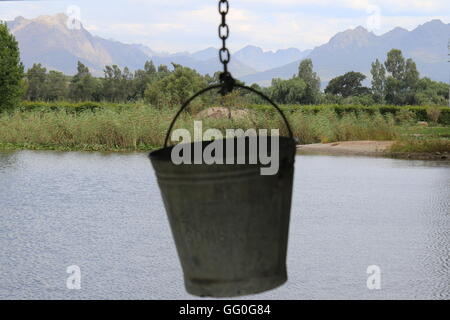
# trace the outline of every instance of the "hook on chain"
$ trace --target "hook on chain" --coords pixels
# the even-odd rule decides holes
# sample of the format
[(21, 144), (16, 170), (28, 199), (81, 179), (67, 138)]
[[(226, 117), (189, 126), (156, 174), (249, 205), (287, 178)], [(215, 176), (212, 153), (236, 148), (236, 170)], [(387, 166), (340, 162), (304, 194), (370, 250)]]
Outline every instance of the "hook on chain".
[(222, 96), (232, 92), (235, 86), (236, 82), (229, 72), (224, 72), (220, 74), (219, 79), (221, 84), (221, 88), (219, 91)]
[(226, 46), (226, 41), (228, 38), (230, 33), (230, 29), (226, 21), (226, 16), (229, 11), (229, 4), (228, 0), (219, 0), (218, 9), (221, 15), (222, 19), (218, 29), (218, 33), (219, 37), (222, 41), (222, 47), (219, 51), (219, 59), (223, 66), (223, 71), (220, 75), (221, 90), (219, 91), (223, 96), (229, 93), (233, 90), (235, 85), (235, 81), (228, 70), (228, 65), (231, 59), (231, 55), (230, 52)]

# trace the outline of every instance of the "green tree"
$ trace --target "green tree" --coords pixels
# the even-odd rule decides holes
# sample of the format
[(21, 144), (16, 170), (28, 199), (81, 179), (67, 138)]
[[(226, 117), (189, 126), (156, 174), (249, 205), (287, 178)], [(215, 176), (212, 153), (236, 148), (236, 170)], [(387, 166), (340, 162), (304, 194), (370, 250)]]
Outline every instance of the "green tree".
[(27, 70), (26, 77), (28, 85), (27, 93), (26, 94), (26, 98), (31, 101), (43, 100), (45, 96), (46, 75), (47, 71), (45, 67), (40, 64), (33, 64), (33, 66)]
[(135, 100), (136, 96), (133, 79), (134, 77), (126, 66), (122, 71), (119, 66), (115, 65), (111, 66), (106, 66), (104, 70), (103, 89), (104, 98), (111, 102), (126, 102), (131, 100)]
[(120, 68), (116, 65), (106, 66), (104, 70), (103, 88), (103, 92), (104, 98), (108, 101), (113, 102), (117, 102), (122, 101), (121, 83), (122, 81), (122, 72)]
[(340, 95), (345, 98), (351, 96), (355, 96), (368, 93), (369, 89), (362, 86), (362, 82), (366, 79), (365, 75), (361, 73), (352, 71), (331, 80), (324, 92), (336, 95)]
[(161, 65), (159, 66), (158, 67), (158, 71), (157, 69), (158, 77), (161, 78), (162, 78), (166, 76), (170, 75), (171, 72), (170, 72), (169, 68), (165, 65)]
[(134, 76), (128, 68), (129, 67), (125, 67), (123, 70), (122, 74), (121, 85), (121, 96), (123, 100), (121, 101), (129, 102), (127, 101), (132, 101), (136, 99), (136, 95), (134, 83)]
[(385, 98), (385, 93), (386, 75), (386, 71), (382, 63), (377, 59), (376, 60), (372, 65), (371, 71), (372, 77), (372, 90), (374, 97), (375, 101), (379, 103), (383, 103)]
[(410, 58), (406, 60), (404, 76), (403, 80), (405, 93), (405, 104), (416, 104), (416, 100), (415, 98), (417, 90), (417, 86), (420, 79), (420, 75), (417, 69), (416, 63)]
[(403, 80), (404, 75), (405, 71), (405, 60), (402, 54), (401, 50), (395, 49), (390, 50), (387, 55), (387, 59), (385, 62), (385, 66), (387, 71), (391, 73), (392, 77), (393, 77), (397, 80)]
[(402, 80), (399, 80), (392, 76), (388, 76), (386, 80), (386, 83), (385, 88), (386, 94), (385, 98), (388, 103), (397, 105), (401, 105), (405, 103), (405, 98), (403, 89), (404, 85)]
[[(157, 107), (168, 106), (174, 106), (182, 104), (184, 102), (196, 92), (204, 88), (207, 84), (205, 79), (194, 70), (173, 63), (174, 70), (161, 79), (148, 85), (144, 95), (147, 102)], [(168, 72), (165, 70), (161, 70), (161, 72)]]
[(78, 61), (77, 69), (77, 73), (72, 79), (69, 86), (69, 90), (71, 99), (75, 101), (88, 101), (93, 99), (93, 96), (96, 90), (96, 80), (92, 76), (89, 70), (85, 65)]
[(44, 96), (45, 101), (50, 101), (63, 100), (67, 97), (67, 93), (68, 89), (66, 77), (63, 73), (57, 71), (51, 70), (46, 76)]
[(405, 60), (400, 50), (396, 49), (392, 49), (387, 55), (387, 59), (385, 63), (386, 69), (390, 74), (387, 78), (385, 88), (387, 102), (400, 105), (407, 104), (416, 104), (416, 96), (417, 86), (420, 76), (415, 63), (412, 59)]
[(320, 93), (320, 79), (316, 72), (313, 71), (313, 64), (311, 59), (305, 59), (300, 62), (298, 73), (298, 77), (305, 82), (306, 86), (305, 92), (302, 103), (312, 104), (315, 103)]
[(442, 82), (437, 82), (425, 77), (419, 80), (416, 87), (416, 91), (414, 99), (416, 104), (421, 105), (438, 105), (442, 106), (447, 105), (449, 97), (449, 84)]
[(0, 22), (0, 111), (12, 109), (14, 107), (19, 103), (22, 91), (23, 66), (20, 61), (20, 54), (18, 44), (14, 36), (9, 31), (6, 23)]
[(147, 61), (144, 66), (144, 70), (136, 70), (134, 76), (134, 86), (137, 100), (144, 98), (144, 94), (146, 89), (149, 84), (157, 80), (158, 80), (159, 76), (155, 66), (152, 61)]
[(270, 97), (276, 102), (282, 104), (299, 104), (303, 102), (306, 91), (307, 86), (304, 80), (297, 77), (288, 80), (276, 79), (272, 79), (272, 84), (270, 90)]
[[(241, 91), (244, 96), (246, 105), (247, 104), (265, 104), (268, 102), (267, 101), (258, 95), (254, 94), (254, 93), (242, 90)], [(263, 93), (269, 96), (271, 95), (270, 90), (272, 88), (264, 88), (259, 85), (255, 83), (254, 83), (250, 85), (251, 88), (255, 90)]]

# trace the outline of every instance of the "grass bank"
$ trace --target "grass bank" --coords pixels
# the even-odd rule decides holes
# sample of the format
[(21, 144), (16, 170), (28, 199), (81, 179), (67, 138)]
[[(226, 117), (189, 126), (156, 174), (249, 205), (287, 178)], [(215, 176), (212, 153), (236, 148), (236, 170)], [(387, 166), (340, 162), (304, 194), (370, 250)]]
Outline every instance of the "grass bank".
[[(101, 105), (93, 103), (76, 104), (64, 103), (58, 104), (30, 103), (20, 107), (13, 114), (0, 114), (0, 149), (12, 149), (110, 151), (145, 151), (154, 149), (162, 146), (166, 131), (176, 111), (172, 109), (156, 109), (146, 105)], [(301, 144), (362, 140), (399, 140), (404, 142), (395, 147), (399, 150), (407, 150), (407, 144), (412, 151), (415, 147), (424, 151), (423, 143), (410, 143), (415, 140), (414, 134), (421, 135), (422, 142), (430, 139), (447, 140), (450, 136), (449, 127), (440, 125), (439, 132), (429, 127), (416, 127), (417, 119), (416, 113), (406, 110), (402, 114), (383, 112), (373, 106), (370, 112), (363, 109), (349, 110), (345, 112), (336, 110), (336, 106), (319, 106), (299, 107), (283, 106), (295, 136)], [(232, 119), (207, 117), (203, 122), (203, 130), (214, 128), (222, 130), (237, 128), (248, 129), (279, 128), (282, 135), (288, 134), (286, 128), (277, 113), (261, 107), (251, 107), (245, 116)], [(194, 115), (184, 112), (177, 123), (176, 128), (185, 128), (193, 131), (193, 121), (199, 119)], [(432, 144), (440, 150), (447, 148), (447, 142)], [(434, 151), (433, 146), (428, 149)]]
[[(37, 110), (17, 111), (11, 114), (4, 114), (0, 116), (0, 143), (3, 148), (13, 148), (71, 150), (147, 150), (162, 146), (166, 131), (176, 110), (159, 110), (146, 106), (134, 106), (133, 108), (88, 110), (74, 113), (66, 110)], [(338, 116), (333, 110), (325, 110), (316, 114), (300, 111), (288, 113), (294, 134), (301, 143), (326, 142), (341, 140), (393, 140), (396, 135), (393, 117), (378, 114), (354, 113)], [(286, 128), (278, 115), (258, 110), (252, 110), (244, 117), (236, 119), (210, 118), (203, 119), (203, 129), (214, 128), (222, 130), (236, 128), (248, 129), (279, 128), (282, 134), (287, 134)], [(195, 117), (185, 112), (175, 126), (192, 130)]]
[(390, 151), (396, 153), (430, 153), (445, 154), (450, 152), (450, 139), (441, 139), (433, 137), (433, 138), (422, 139), (410, 138), (412, 137), (398, 140), (392, 146)]

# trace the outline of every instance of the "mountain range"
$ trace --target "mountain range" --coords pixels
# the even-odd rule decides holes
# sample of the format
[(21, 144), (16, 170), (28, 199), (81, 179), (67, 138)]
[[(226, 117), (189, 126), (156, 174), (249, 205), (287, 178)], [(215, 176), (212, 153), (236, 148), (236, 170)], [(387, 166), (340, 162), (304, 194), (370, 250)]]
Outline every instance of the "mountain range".
[[(387, 52), (393, 48), (401, 49), (406, 57), (414, 58), (422, 75), (440, 81), (448, 81), (449, 77), (447, 42), (450, 37), (450, 24), (446, 24), (439, 20), (432, 20), (410, 31), (399, 27), (379, 36), (360, 27), (337, 33), (329, 42), (313, 49), (304, 51), (294, 48), (272, 51), (265, 51), (258, 47), (249, 45), (233, 53), (229, 68), (233, 75), (248, 84), (255, 83), (268, 86), (273, 78), (289, 78), (296, 74), (300, 61), (306, 57), (312, 59), (315, 69), (325, 85), (332, 78), (350, 71), (359, 71), (369, 76), (371, 64), (376, 58), (384, 61)], [(66, 24), (68, 18), (64, 13), (51, 16), (40, 16), (34, 19), (19, 17), (6, 23), (18, 41), (21, 53), (21, 59), (27, 69), (35, 63), (40, 62), (49, 69), (62, 71), (67, 74), (76, 74), (76, 62), (79, 60), (89, 67), (93, 74), (99, 76), (103, 75), (104, 66), (114, 64), (134, 70), (142, 68), (146, 60), (153, 60), (155, 65), (176, 63), (195, 69), (202, 74), (212, 74), (221, 69), (218, 59), (218, 49), (212, 47), (192, 53), (182, 52), (173, 54), (157, 52), (141, 44), (127, 44), (93, 35), (81, 25), (80, 29), (69, 29)]]
[[(344, 31), (337, 34), (327, 43), (313, 49), (307, 57), (312, 59), (315, 69), (321, 78), (322, 82), (326, 83), (333, 78), (349, 71), (358, 71), (370, 76), (371, 63), (377, 58), (381, 61), (385, 61), (387, 52), (393, 48), (402, 50), (404, 56), (412, 59), (416, 62), (418, 69), (422, 76), (426, 76), (434, 80), (447, 82), (449, 80), (450, 68), (448, 61), (448, 41), (450, 37), (450, 24), (446, 24), (439, 20), (433, 20), (419, 26), (411, 31), (398, 27), (382, 35), (378, 36), (362, 27)], [(250, 83), (256, 82), (266, 84), (270, 83), (271, 79), (277, 77), (285, 79), (292, 77), (297, 71), (300, 60), (286, 65), (250, 75), (243, 76), (241, 80)]]

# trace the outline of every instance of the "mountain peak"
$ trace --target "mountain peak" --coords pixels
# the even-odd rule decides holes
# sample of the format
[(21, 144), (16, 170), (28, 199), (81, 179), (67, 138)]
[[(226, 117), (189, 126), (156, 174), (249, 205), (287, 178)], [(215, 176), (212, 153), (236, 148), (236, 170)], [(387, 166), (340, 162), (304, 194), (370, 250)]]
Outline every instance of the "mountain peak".
[(348, 29), (341, 32), (338, 32), (335, 36), (335, 37), (345, 35), (361, 35), (363, 36), (372, 34), (372, 32), (370, 32), (365, 28), (362, 26), (358, 26), (352, 29)]
[(370, 33), (367, 29), (361, 26), (357, 26), (353, 31), (360, 33)]
[(439, 43), (443, 41), (447, 42), (447, 40), (450, 34), (450, 24), (446, 24), (442, 22), (442, 21), (438, 19), (434, 19), (419, 26), (413, 30), (412, 30), (411, 34), (414, 35), (414, 38), (417, 38), (421, 37), (426, 38), (429, 44), (434, 43)]
[[(60, 30), (64, 30), (66, 32), (70, 31), (67, 25), (69, 18), (65, 13), (59, 13), (54, 15), (41, 15), (36, 18), (32, 19), (27, 19), (22, 16), (17, 16), (14, 20), (10, 22), (11, 28), (13, 33), (25, 28), (32, 23), (40, 25), (44, 27), (55, 27)], [(83, 29), (82, 23), (81, 28)]]
[(449, 27), (450, 25), (450, 24), (445, 24), (442, 20), (438, 19), (434, 19), (432, 20), (420, 25), (415, 29), (412, 31), (419, 30), (432, 30), (430, 31), (444, 29)]
[(214, 47), (211, 46), (207, 48), (202, 50), (196, 51), (195, 53), (207, 52), (211, 52), (213, 51), (215, 52), (219, 50), (220, 49), (218, 49)]
[(233, 55), (236, 59), (256, 70), (262, 71), (288, 64), (301, 59), (305, 57), (310, 51), (303, 52), (298, 49), (294, 48), (282, 49), (275, 51), (265, 51), (261, 48), (256, 46), (248, 45), (240, 50), (236, 51)]
[(434, 19), (430, 21), (423, 24), (422, 26), (429, 25), (445, 25), (445, 24), (442, 20), (438, 19)]
[(219, 48), (217, 49), (213, 47), (208, 47), (208, 48), (192, 53), (192, 57), (199, 60), (205, 60), (217, 57)]
[(248, 54), (259, 54), (263, 53), (263, 49), (259, 47), (252, 45), (248, 45), (246, 46), (237, 52), (241, 53), (245, 53), (244, 52)]
[(14, 21), (19, 22), (26, 20), (23, 16), (17, 16), (14, 20)]
[(408, 30), (404, 28), (400, 27), (396, 27), (389, 32), (408, 32)]
[(401, 27), (397, 27), (391, 30), (392, 31), (387, 32), (380, 37), (387, 38), (391, 38), (400, 37), (408, 33), (409, 32), (408, 30)]
[(41, 23), (48, 25), (57, 25), (66, 24), (68, 20), (68, 16), (64, 13), (57, 13), (59, 14), (51, 15), (43, 15), (39, 16), (35, 19), (34, 20)]
[(359, 26), (353, 29), (349, 29), (342, 32), (337, 33), (334, 37), (331, 38), (329, 44), (335, 47), (344, 47), (352, 45), (361, 46), (366, 44), (370, 42), (376, 36), (371, 32), (361, 26)]

